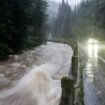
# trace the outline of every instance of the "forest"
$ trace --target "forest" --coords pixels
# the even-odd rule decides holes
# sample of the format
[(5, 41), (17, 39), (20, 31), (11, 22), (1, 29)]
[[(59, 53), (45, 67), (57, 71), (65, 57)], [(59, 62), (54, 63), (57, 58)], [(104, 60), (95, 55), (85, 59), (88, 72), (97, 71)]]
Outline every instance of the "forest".
[(74, 7), (76, 8), (72, 9), (68, 3), (63, 0), (62, 0), (62, 4), (60, 4), (58, 12), (57, 18), (53, 19), (51, 26), (51, 32), (53, 37), (58, 38), (67, 38), (74, 39), (78, 41), (82, 41), (87, 39), (90, 38), (95, 38), (99, 40), (105, 40), (105, 35), (104, 37), (105, 31), (105, 0), (82, 0), (81, 3)]
[(46, 15), (47, 2), (44, 0), (1, 0), (0, 5), (0, 59), (5, 59), (9, 56), (7, 55), (22, 53), (23, 50), (29, 49), (33, 47), (37, 46), (43, 43), (44, 40), (45, 42), (45, 35), (46, 25), (47, 13)]
[(78, 41), (82, 41), (87, 39), (91, 37), (104, 41), (105, 39), (105, 0), (82, 0), (80, 4), (76, 5), (73, 10), (70, 6), (69, 3), (62, 0), (62, 2), (59, 6), (57, 17), (52, 19), (52, 20), (49, 25), (48, 22), (48, 16), (47, 12), (48, 4), (46, 0), (1, 0), (0, 7), (0, 59), (4, 59), (8, 58), (9, 55), (22, 53), (23, 49), (24, 50), (30, 49), (39, 45), (46, 41), (47, 39), (48, 34), (51, 34), (53, 39), (62, 38), (68, 39), (73, 39)]

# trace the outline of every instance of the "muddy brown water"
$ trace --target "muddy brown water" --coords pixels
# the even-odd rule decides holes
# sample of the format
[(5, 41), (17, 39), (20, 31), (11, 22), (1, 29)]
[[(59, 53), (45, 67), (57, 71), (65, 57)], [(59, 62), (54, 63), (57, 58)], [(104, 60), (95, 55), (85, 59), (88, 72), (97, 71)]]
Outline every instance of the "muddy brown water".
[(9, 60), (4, 62), (0, 62), (0, 105), (59, 105), (60, 100), (62, 91), (61, 88), (61, 83), (60, 79), (64, 76), (68, 75), (69, 71), (71, 67), (71, 59), (73, 52), (71, 47), (65, 44), (57, 43), (53, 43), (49, 42), (46, 45), (42, 45), (32, 50), (27, 51), (25, 52), (21, 55), (17, 55), (11, 56)]

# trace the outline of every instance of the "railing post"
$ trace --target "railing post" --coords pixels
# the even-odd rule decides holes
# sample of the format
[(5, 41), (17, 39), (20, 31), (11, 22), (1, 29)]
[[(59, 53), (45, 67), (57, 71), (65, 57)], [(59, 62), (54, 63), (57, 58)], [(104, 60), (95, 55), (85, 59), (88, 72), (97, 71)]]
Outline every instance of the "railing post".
[(74, 80), (74, 104), (77, 105), (78, 105), (79, 101), (78, 103), (78, 96), (79, 82), (78, 78), (79, 74), (78, 63), (78, 55), (79, 57), (78, 52), (78, 45), (76, 44), (74, 51), (74, 53), (72, 59), (72, 76)]
[(62, 92), (62, 96), (60, 105), (73, 105), (74, 101), (73, 97), (74, 93), (74, 80), (71, 79), (67, 77), (63, 77), (61, 81)]
[(72, 77), (74, 78), (75, 84), (77, 80), (78, 70), (78, 46), (76, 44), (76, 47), (75, 47), (72, 59), (72, 64), (71, 67), (72, 65), (71, 71), (72, 69)]

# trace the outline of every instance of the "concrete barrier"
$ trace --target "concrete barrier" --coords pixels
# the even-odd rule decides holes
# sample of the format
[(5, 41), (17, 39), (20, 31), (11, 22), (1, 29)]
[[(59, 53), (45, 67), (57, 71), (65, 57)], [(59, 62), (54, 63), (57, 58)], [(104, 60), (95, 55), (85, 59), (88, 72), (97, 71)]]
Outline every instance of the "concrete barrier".
[(61, 101), (60, 105), (73, 105), (74, 101), (74, 80), (71, 79), (67, 77), (63, 77), (61, 81), (62, 90), (62, 94)]
[(77, 96), (78, 96), (76, 92), (77, 92), (78, 84), (77, 80), (78, 78), (77, 79), (78, 75), (78, 47), (77, 43), (73, 40), (69, 40), (65, 39), (64, 41), (64, 39), (60, 40), (61, 39), (57, 40), (59, 39), (55, 40), (48, 40), (50, 41), (60, 43), (64, 43), (70, 45), (72, 47), (73, 51), (72, 63), (69, 74), (68, 73), (68, 77), (63, 77), (61, 81), (62, 93), (62, 95), (60, 105), (78, 105), (77, 99), (78, 101)]

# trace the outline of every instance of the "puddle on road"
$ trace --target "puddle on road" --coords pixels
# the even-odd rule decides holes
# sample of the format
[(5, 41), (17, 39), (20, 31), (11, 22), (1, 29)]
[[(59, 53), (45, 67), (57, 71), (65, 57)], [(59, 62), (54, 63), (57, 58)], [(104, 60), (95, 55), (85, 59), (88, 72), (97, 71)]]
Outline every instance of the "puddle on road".
[(87, 79), (88, 77), (89, 82), (94, 82), (94, 81), (95, 75), (94, 77), (95, 73), (95, 69), (91, 63), (89, 62), (87, 62), (85, 68), (85, 74)]

